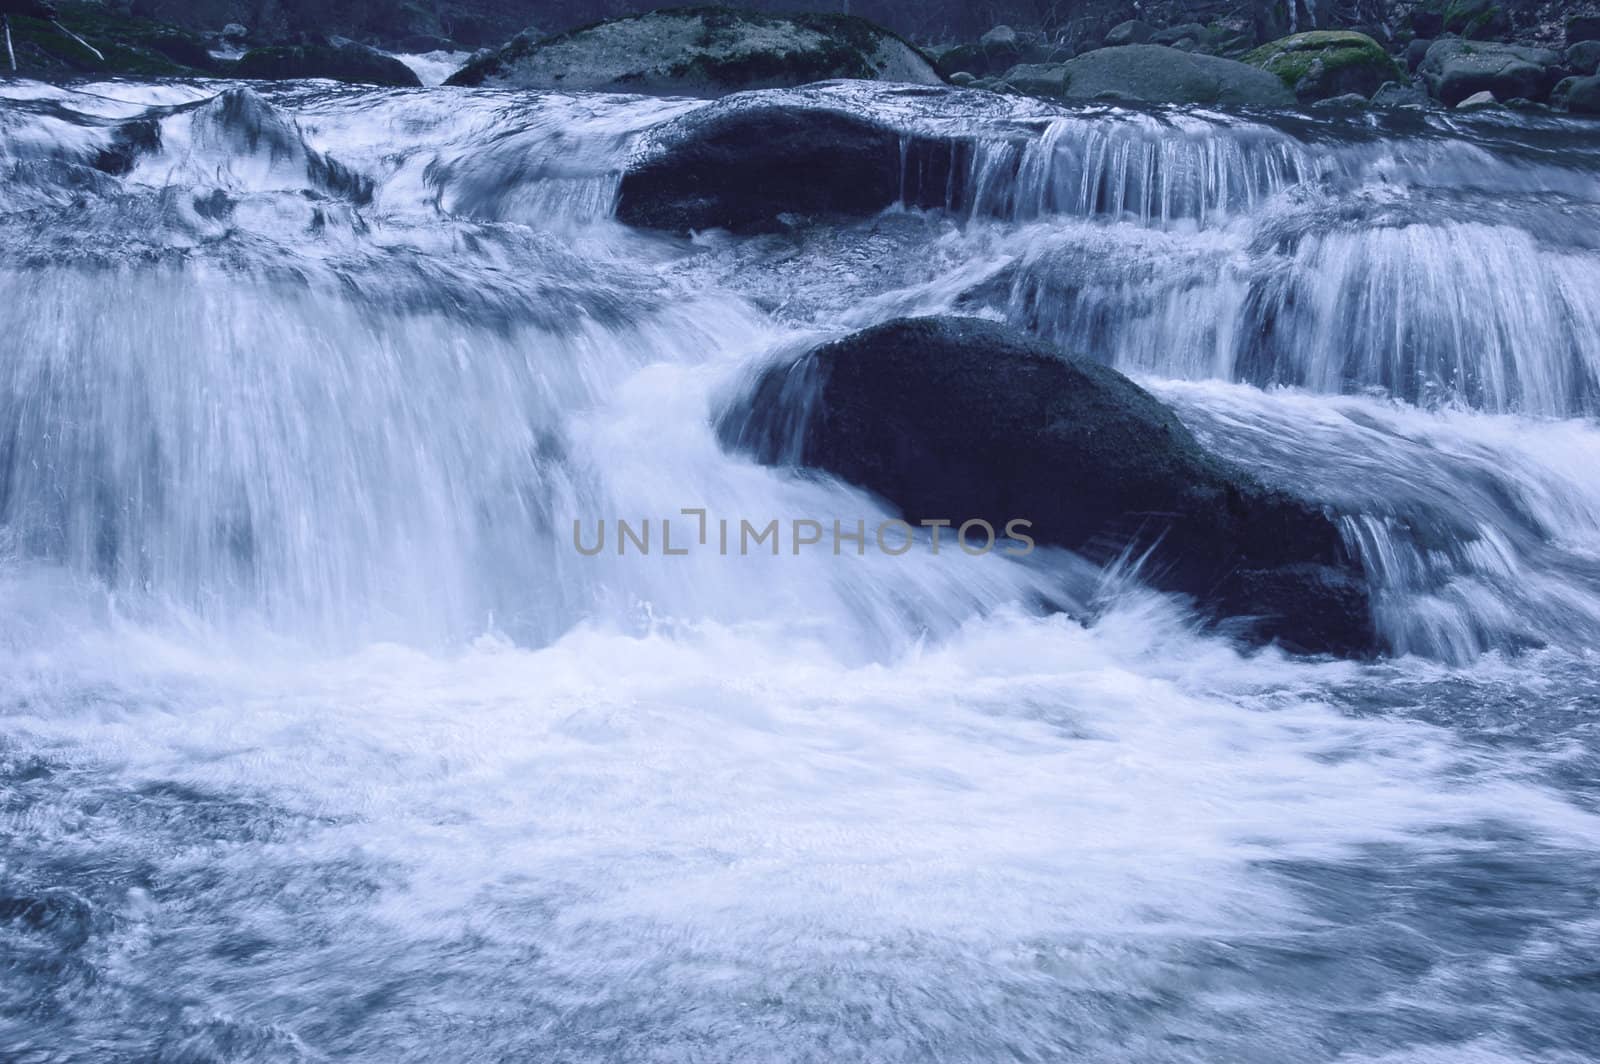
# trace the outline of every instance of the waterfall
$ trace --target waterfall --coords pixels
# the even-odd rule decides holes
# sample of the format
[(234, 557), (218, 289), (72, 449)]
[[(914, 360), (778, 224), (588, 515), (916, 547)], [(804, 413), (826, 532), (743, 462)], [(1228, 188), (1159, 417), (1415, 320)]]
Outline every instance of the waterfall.
[[(773, 234), (636, 232), (615, 220), (623, 177), (649, 133), (714, 103), (608, 95), (128, 81), (64, 86), (0, 83), (0, 898), (0, 1058), (24, 1060), (1085, 1060), (1378, 1061), (1578, 1059), (1591, 1049), (1600, 760), (1593, 723), (1600, 616), (1600, 141), (1577, 119), (1516, 115), (1234, 115), (1203, 108), (1064, 107), (982, 93), (837, 83), (748, 98), (850, 113), (902, 137), (902, 201), (874, 217), (784, 219)], [(724, 527), (877, 527), (894, 504), (822, 474), (764, 467), (721, 446), (715, 422), (769, 367), (894, 316), (937, 312), (1002, 319), (1135, 377), (1218, 457), (1325, 506), (1370, 579), (1385, 655), (1370, 661), (1315, 660), (1242, 643), (1183, 598), (1151, 591), (1143, 557), (937, 553), (721, 548)], [(932, 143), (951, 161), (943, 201), (914, 179)]]

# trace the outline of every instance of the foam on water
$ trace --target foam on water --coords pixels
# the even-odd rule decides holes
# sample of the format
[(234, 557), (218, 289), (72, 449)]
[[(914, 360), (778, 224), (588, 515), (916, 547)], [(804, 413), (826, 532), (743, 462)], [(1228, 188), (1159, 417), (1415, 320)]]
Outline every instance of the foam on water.
[[(1592, 237), (1568, 221), (1596, 210), (1593, 147), (1561, 120), (1298, 119), (1085, 107), (839, 84), (753, 98), (857, 111), (913, 137), (963, 137), (970, 169), (959, 203), (777, 237), (667, 240), (611, 223), (619, 176), (643, 134), (707, 104), (618, 97), (328, 87), (97, 86), (82, 92), (21, 84), (0, 113), (0, 338), (0, 952), (0, 1055), (21, 1060), (612, 1060), (1581, 1061), (1592, 1049), (1600, 698), (1600, 504)], [(1134, 372), (1221, 453), (1335, 508), (1374, 579), (1392, 658), (1352, 664), (1241, 650), (1172, 599), (1058, 551), (1019, 561), (949, 552), (581, 556), (572, 523), (673, 518), (877, 523), (886, 505), (833, 481), (759, 467), (717, 447), (713, 417), (769, 361), (894, 314), (953, 311), (1004, 317)]]

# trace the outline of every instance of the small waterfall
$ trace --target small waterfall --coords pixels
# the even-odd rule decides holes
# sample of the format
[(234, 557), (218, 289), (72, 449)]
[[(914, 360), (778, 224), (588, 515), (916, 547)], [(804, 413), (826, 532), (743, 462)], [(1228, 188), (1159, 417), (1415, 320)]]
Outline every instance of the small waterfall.
[[(1593, 1057), (1600, 788), (1600, 492), (1596, 381), (1599, 141), (1592, 125), (1539, 116), (1239, 117), (1198, 109), (1061, 106), (938, 89), (829, 84), (756, 99), (856, 109), (906, 136), (906, 205), (873, 218), (801, 220), (778, 234), (630, 232), (611, 217), (617, 181), (641, 135), (706, 103), (544, 93), (124, 82), (65, 88), (0, 81), (0, 1059), (26, 1061), (874, 1061), (1568, 1061)], [(1387, 658), (1317, 660), (1241, 646), (1182, 600), (1141, 587), (1137, 561), (1105, 566), (1044, 548), (1031, 557), (715, 550), (722, 521), (878, 524), (888, 504), (826, 477), (761, 466), (720, 446), (715, 420), (769, 366), (892, 315), (956, 311), (1010, 319), (1132, 372), (1217, 454), (1328, 506), (1372, 578)], [(575, 548), (603, 520), (613, 535), (595, 557)], [(621, 519), (658, 549), (619, 551)]]
[(1185, 224), (1208, 228), (1258, 208), (1264, 201), (1290, 188), (1320, 179), (1339, 163), (1267, 126), (1232, 126), (1128, 112), (1096, 119), (1060, 118), (1049, 121), (1042, 132), (1024, 142), (979, 140), (967, 180), (971, 214), (1025, 221), (1052, 214), (1161, 227)]

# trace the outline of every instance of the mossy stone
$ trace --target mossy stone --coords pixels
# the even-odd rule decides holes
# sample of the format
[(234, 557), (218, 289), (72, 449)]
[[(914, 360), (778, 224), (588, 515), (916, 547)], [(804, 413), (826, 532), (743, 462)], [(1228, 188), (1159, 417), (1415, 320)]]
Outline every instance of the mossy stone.
[(1386, 82), (1404, 80), (1404, 72), (1374, 39), (1358, 32), (1323, 30), (1295, 34), (1264, 45), (1245, 55), (1241, 61), (1277, 75), (1301, 102), (1311, 102), (1356, 93), (1369, 97)]

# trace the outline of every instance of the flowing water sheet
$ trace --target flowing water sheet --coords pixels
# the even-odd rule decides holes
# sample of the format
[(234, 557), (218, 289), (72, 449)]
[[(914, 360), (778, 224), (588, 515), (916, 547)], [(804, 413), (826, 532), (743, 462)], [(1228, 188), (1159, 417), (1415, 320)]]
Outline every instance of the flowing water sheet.
[[(613, 221), (622, 171), (644, 135), (705, 102), (489, 91), (13, 82), (0, 87), (0, 1053), (6, 1062), (884, 1061), (1583, 1062), (1600, 1048), (1600, 478), (1600, 142), (1582, 122), (1521, 116), (1248, 118), (1195, 110), (1056, 109), (976, 94), (833, 84), (763, 98), (870, 115), (905, 135), (968, 138), (949, 202), (775, 235), (651, 236)], [(573, 549), (573, 521), (660, 518), (698, 507), (716, 519), (882, 520), (885, 504), (841, 483), (760, 466), (719, 446), (715, 416), (767, 364), (896, 315), (949, 312), (1002, 318), (1135, 375), (1218, 452), (1332, 505), (1372, 580), (1387, 656), (1368, 663), (1307, 659), (1238, 644), (1178, 600), (1070, 555), (599, 555)]]

